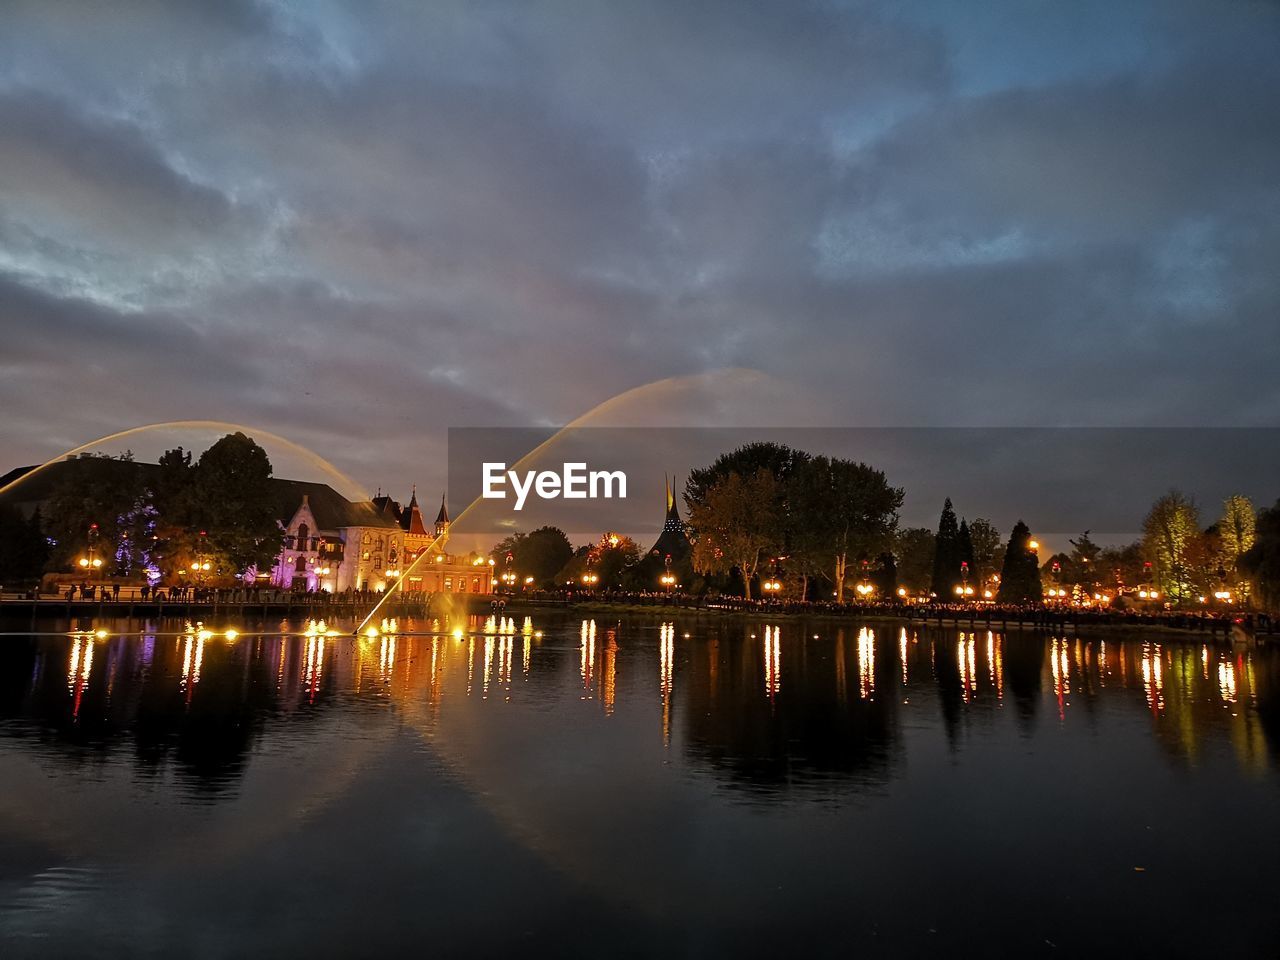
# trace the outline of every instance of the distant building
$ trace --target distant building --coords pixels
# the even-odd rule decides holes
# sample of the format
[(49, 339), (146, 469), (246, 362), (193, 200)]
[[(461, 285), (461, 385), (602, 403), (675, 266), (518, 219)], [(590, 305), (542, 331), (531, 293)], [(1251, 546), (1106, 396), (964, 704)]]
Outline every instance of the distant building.
[(305, 495), (285, 524), (286, 545), (269, 579), (281, 587), (300, 586), (339, 592), (349, 589), (386, 590), (401, 578), (405, 592), (493, 593), (493, 566), (480, 553), (457, 555), (446, 552), (450, 523), (444, 498), (432, 529), (426, 528), (414, 489), (407, 507), (381, 493), (370, 501), (355, 503), (346, 500), (324, 485), (316, 484), (332, 493), (340, 503), (321, 500), (319, 511), (310, 495)]
[[(460, 556), (446, 553), (450, 522), (444, 500), (431, 531), (424, 526), (414, 491), (407, 509), (384, 495), (363, 501), (350, 501), (327, 484), (272, 477), (268, 493), (284, 536), (282, 549), (269, 571), (256, 571), (256, 581), (280, 587), (339, 592), (351, 589), (385, 590), (402, 576), (406, 591), (492, 593), (493, 571), (486, 558), (474, 553)], [(5, 494), (4, 499), (27, 515), (47, 505), (82, 458), (71, 457), (51, 464)], [(33, 466), (14, 469), (0, 478), (0, 488), (38, 469)], [(159, 469), (156, 464), (132, 463), (146, 476)], [(414, 561), (424, 553), (431, 555), (411, 569)], [(98, 468), (115, 461), (97, 461)]]
[(685, 525), (680, 516), (674, 492), (675, 488), (674, 478), (666, 484), (666, 514), (661, 533), (648, 553), (664, 561), (670, 556), (673, 564), (679, 564), (690, 555), (692, 548), (687, 533)]

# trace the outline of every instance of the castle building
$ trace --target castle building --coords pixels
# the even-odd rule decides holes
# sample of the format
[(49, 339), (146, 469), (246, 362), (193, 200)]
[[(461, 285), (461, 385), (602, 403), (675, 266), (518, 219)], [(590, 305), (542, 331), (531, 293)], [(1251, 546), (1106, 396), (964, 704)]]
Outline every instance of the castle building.
[(443, 495), (439, 513), (431, 529), (426, 528), (414, 488), (407, 508), (383, 494), (363, 503), (346, 501), (324, 484), (304, 485), (322, 489), (303, 492), (302, 500), (284, 522), (285, 545), (269, 577), (272, 584), (282, 587), (341, 592), (349, 589), (384, 591), (403, 578), (401, 589), (406, 592), (493, 593), (494, 565), (478, 553), (458, 555), (447, 552), (450, 521)]

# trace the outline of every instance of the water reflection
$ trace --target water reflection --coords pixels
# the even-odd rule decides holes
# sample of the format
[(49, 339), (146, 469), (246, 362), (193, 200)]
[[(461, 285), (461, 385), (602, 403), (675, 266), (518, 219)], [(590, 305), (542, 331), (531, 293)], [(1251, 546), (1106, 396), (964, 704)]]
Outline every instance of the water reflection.
[[(1276, 753), (1277, 655), (1264, 651), (1014, 635), (932, 632), (862, 626), (849, 646), (842, 627), (825, 634), (789, 624), (711, 624), (688, 638), (670, 620), (656, 627), (658, 714), (662, 744), (671, 746), (679, 713), (684, 755), (716, 772), (726, 786), (775, 792), (885, 781), (902, 755), (903, 710), (936, 711), (952, 750), (960, 748), (974, 726), (989, 725), (1009, 694), (1017, 729), (1030, 732), (1047, 697), (1056, 723), (1070, 725), (1078, 709), (1095, 724), (1100, 697), (1123, 706), (1138, 695), (1157, 741), (1174, 757), (1194, 761), (1204, 739), (1224, 735), (1244, 768), (1259, 769)], [(471, 622), (460, 639), (454, 633), (350, 639), (319, 623), (291, 636), (216, 635), (202, 629), (103, 637), (87, 632), (13, 640), (3, 647), (2, 733), (19, 738), (39, 728), (59, 742), (105, 755), (126, 746), (143, 764), (172, 762), (221, 790), (270, 722), (304, 708), (322, 711), (351, 698), (430, 704), (437, 719), (458, 699), (557, 702), (567, 694), (558, 644), (544, 648), (531, 619), (502, 618)], [(645, 624), (602, 626), (594, 619), (577, 620), (577, 698), (597, 702), (604, 719), (624, 711), (628, 723), (641, 724), (646, 678), (635, 659), (654, 637)], [(47, 664), (65, 664), (56, 681)], [(522, 684), (515, 685), (517, 656)]]
[[(749, 954), (753, 918), (771, 912), (816, 933), (829, 954), (841, 934), (820, 921), (835, 896), (873, 905), (876, 923), (914, 924), (954, 896), (958, 913), (973, 920), (967, 890), (1037, 910), (1024, 896), (1033, 876), (1047, 903), (1088, 896), (1107, 869), (1129, 882), (1149, 835), (1188, 846), (1165, 869), (1183, 890), (1191, 880), (1173, 868), (1223, 851), (1217, 832), (1192, 830), (1210, 807), (1240, 823), (1269, 815), (1280, 736), (1280, 655), (1271, 650), (818, 622), (575, 617), (561, 615), (386, 623), (388, 631), (355, 639), (319, 622), (266, 632), (170, 624), (128, 624), (128, 630), (8, 638), (0, 646), (0, 752), (9, 804), (0, 806), (0, 842), (30, 859), (0, 875), (0, 949), (8, 889), (34, 936), (64, 928), (84, 937), (96, 927), (30, 919), (61, 869), (111, 869), (170, 856), (185, 871), (195, 856), (202, 873), (228, 861), (220, 889), (233, 890), (267, 870), (274, 885), (309, 883), (293, 869), (298, 856), (316, 857), (324, 885), (357, 875), (375, 899), (405, 891), (398, 916), (483, 916), (486, 897), (510, 870), (520, 895), (502, 908), (559, 909), (589, 888), (591, 910), (643, 911), (657, 944), (681, 932), (663, 924), (690, 904), (738, 923)], [(1053, 875), (1009, 869), (1009, 850), (1036, 849), (1066, 834), (1108, 840), (1088, 861), (1070, 844), (1056, 856)], [(120, 889), (124, 900), (152, 902), (114, 874), (96, 873), (82, 887)], [(321, 928), (344, 910), (318, 886), (307, 886)], [(925, 894), (894, 915), (890, 883)], [(466, 892), (432, 915), (429, 907), (457, 884)], [(458, 835), (452, 872), (441, 864), (441, 848)], [(359, 938), (332, 941), (333, 952), (362, 952)], [(959, 831), (943, 809), (964, 811), (973, 828)], [(1129, 886), (1092, 901), (1104, 913)], [(444, 878), (431, 892), (413, 886), (427, 875)], [(1044, 913), (1026, 943), (1043, 944)], [(1008, 804), (1015, 786), (1029, 816)]]

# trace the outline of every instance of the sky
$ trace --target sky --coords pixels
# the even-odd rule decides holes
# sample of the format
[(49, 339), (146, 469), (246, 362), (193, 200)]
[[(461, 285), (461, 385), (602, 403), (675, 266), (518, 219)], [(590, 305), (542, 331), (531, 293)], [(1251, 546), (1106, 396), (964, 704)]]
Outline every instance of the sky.
[(372, 490), (442, 487), (448, 427), (564, 425), (624, 394), (595, 416), (630, 425), (841, 426), (1280, 426), (1280, 3), (1259, 1), (753, 2), (749, 0), (248, 2), (7, 0), (0, 15), (0, 467), (40, 461), (110, 432), (159, 421), (198, 419), (259, 426), (310, 448)]

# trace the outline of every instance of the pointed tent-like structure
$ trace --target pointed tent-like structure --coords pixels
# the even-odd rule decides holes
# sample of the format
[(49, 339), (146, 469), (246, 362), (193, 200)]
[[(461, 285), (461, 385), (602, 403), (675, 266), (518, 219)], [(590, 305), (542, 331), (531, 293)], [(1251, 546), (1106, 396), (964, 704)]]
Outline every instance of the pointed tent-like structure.
[(664, 477), (666, 484), (666, 514), (661, 534), (649, 552), (665, 559), (669, 554), (674, 561), (682, 559), (689, 554), (691, 548), (683, 522), (680, 516), (676, 500), (674, 478), (669, 480)]
[(442, 493), (441, 504), (435, 523), (435, 533), (437, 537), (445, 536), (448, 532), (450, 524), (450, 519), (447, 511), (446, 502), (446, 494)]
[(402, 527), (412, 536), (424, 537), (428, 536), (420, 507), (416, 498), (416, 484), (412, 489), (410, 501), (402, 516)]

